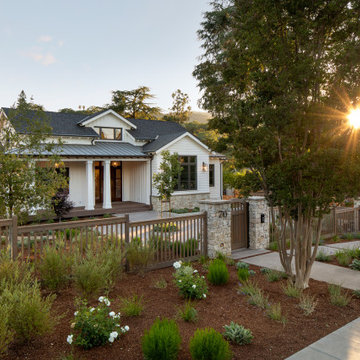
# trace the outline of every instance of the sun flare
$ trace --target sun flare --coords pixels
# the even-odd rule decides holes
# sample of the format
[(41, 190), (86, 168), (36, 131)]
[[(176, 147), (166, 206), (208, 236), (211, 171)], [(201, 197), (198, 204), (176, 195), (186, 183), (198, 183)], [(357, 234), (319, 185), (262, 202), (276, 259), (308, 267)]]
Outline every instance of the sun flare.
[(360, 127), (360, 109), (358, 108), (351, 110), (347, 117), (349, 122), (349, 125), (353, 127), (355, 129), (359, 129)]

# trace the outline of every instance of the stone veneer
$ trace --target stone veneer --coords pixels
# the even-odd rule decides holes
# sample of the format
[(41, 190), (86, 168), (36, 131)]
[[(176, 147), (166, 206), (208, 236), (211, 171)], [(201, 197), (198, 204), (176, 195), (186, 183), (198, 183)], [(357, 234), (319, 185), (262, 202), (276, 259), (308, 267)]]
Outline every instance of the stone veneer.
[[(200, 207), (199, 206), (199, 201), (202, 200), (209, 199), (210, 195), (210, 193), (206, 193), (198, 194), (194, 193), (194, 194), (179, 195), (177, 194), (172, 196), (171, 199), (171, 207), (175, 209)], [(160, 212), (161, 210), (161, 202), (158, 196), (152, 196), (152, 200), (153, 210)], [(163, 211), (168, 211), (168, 203), (164, 203), (163, 206)]]
[[(268, 247), (270, 238), (269, 233), (269, 208), (267, 204), (266, 199), (262, 196), (252, 196), (247, 199), (249, 206), (249, 240), (251, 249), (259, 249)], [(261, 220), (262, 215), (264, 215), (263, 222)]]
[(220, 252), (227, 256), (231, 255), (231, 200), (203, 200), (199, 202), (201, 212), (202, 211), (207, 211), (208, 233), (208, 257), (215, 257), (217, 252)]

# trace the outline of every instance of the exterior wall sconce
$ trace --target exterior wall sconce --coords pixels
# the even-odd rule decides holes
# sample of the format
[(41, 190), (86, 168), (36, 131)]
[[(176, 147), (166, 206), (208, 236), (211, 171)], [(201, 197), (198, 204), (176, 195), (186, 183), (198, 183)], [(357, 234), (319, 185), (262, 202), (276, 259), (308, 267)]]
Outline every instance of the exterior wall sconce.
[(114, 167), (118, 167), (120, 164), (121, 163), (114, 161), (116, 162), (111, 162), (111, 165)]
[(208, 170), (208, 166), (204, 161), (202, 164), (202, 170), (203, 172), (207, 172)]
[(261, 217), (261, 223), (265, 223), (265, 214), (261, 214), (260, 219)]

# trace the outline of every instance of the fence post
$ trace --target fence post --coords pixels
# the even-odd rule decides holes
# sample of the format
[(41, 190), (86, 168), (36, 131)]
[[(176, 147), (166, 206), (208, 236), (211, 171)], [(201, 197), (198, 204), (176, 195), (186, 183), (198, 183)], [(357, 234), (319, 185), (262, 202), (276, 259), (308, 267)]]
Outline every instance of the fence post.
[(10, 233), (11, 251), (11, 256), (12, 260), (16, 260), (18, 254), (17, 243), (17, 223), (18, 219), (16, 215), (15, 214), (12, 218), (12, 224), (10, 227)]
[(333, 210), (333, 214), (334, 230), (334, 236), (338, 235), (337, 234), (337, 224), (336, 211), (336, 207), (334, 207)]
[(203, 254), (201, 255), (207, 256), (208, 254), (208, 220), (207, 215), (208, 217), (207, 211), (204, 211), (203, 214)]
[(125, 271), (128, 272), (129, 270), (129, 265), (127, 257), (127, 248), (129, 243), (130, 233), (129, 216), (129, 214), (125, 214)]

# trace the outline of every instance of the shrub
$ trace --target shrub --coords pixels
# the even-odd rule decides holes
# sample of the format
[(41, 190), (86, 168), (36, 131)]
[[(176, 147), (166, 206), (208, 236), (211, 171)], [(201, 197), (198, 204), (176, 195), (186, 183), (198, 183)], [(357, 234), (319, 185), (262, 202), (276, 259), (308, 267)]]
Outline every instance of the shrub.
[(199, 259), (199, 263), (203, 265), (208, 263), (209, 261), (209, 257), (206, 255), (201, 255)]
[(323, 262), (327, 262), (331, 261), (331, 256), (327, 254), (323, 251), (319, 251), (316, 257), (316, 260), (319, 261)]
[(249, 264), (242, 262), (237, 262), (235, 266), (236, 266), (236, 269), (242, 269), (246, 268), (244, 269), (249, 269)]
[(130, 317), (133, 316), (138, 316), (143, 312), (144, 308), (144, 303), (143, 296), (139, 296), (135, 294), (127, 298), (122, 298), (120, 299), (121, 303), (121, 305), (120, 309), (123, 314)]
[(290, 297), (298, 298), (300, 297), (302, 293), (302, 289), (297, 288), (291, 281), (288, 281), (286, 285), (282, 287), (285, 294)]
[(163, 278), (158, 279), (160, 280), (155, 281), (155, 282), (153, 286), (158, 289), (163, 289), (167, 288), (167, 281)]
[(109, 213), (107, 213), (103, 215), (103, 218), (110, 218), (113, 216)]
[(348, 249), (347, 251), (350, 256), (355, 259), (360, 259), (360, 248), (355, 248), (353, 249)]
[(355, 290), (354, 289), (353, 294), (356, 298), (360, 298), (360, 290)]
[(52, 198), (52, 203), (53, 209), (58, 219), (60, 219), (70, 211), (73, 207), (73, 203), (69, 199), (69, 195), (68, 191), (64, 190), (59, 190)]
[(343, 292), (341, 286), (339, 285), (329, 284), (328, 289), (330, 296), (330, 301), (332, 305), (343, 307), (348, 305), (348, 304), (351, 300), (351, 296), (347, 292)]
[(195, 239), (189, 239), (183, 243), (178, 241), (172, 242), (170, 248), (173, 249), (174, 247), (176, 253), (181, 257), (187, 257), (192, 255), (196, 255), (199, 245), (199, 241)]
[(45, 298), (42, 297), (39, 284), (35, 281), (34, 283), (27, 283), (23, 282), (19, 284), (5, 288), (1, 295), (2, 304), (8, 305), (8, 322), (10, 329), (14, 331), (17, 338), (21, 341), (28, 341), (38, 336), (46, 334), (51, 332), (57, 320), (57, 319), (50, 314), (50, 309), (55, 298), (54, 294)]
[(182, 266), (182, 262), (175, 262), (174, 265), (176, 271), (174, 275), (174, 280), (175, 284), (179, 289), (181, 295), (186, 298), (191, 299), (200, 299), (205, 298), (208, 291), (205, 279), (198, 274), (196, 270), (195, 270), (190, 266)]
[(86, 302), (78, 302), (78, 309), (74, 314), (75, 318), (73, 323), (74, 333), (69, 335), (67, 340), (69, 344), (73, 343), (86, 349), (89, 349), (93, 347), (105, 345), (108, 341), (111, 343), (122, 334), (126, 333), (129, 329), (129, 326), (120, 327), (120, 314), (117, 314), (110, 309), (110, 301), (104, 297), (99, 297), (99, 305), (95, 308), (87, 307)]
[(351, 269), (352, 268), (354, 270), (360, 271), (360, 260), (356, 259), (354, 259), (352, 263), (349, 265)]
[(238, 278), (241, 283), (246, 283), (248, 280), (250, 276), (249, 270), (246, 268), (239, 268), (237, 272)]
[(124, 253), (119, 245), (118, 247), (111, 245), (110, 246), (103, 248), (101, 252), (96, 255), (97, 260), (102, 267), (103, 271), (106, 275), (104, 279), (106, 282), (106, 287), (111, 288), (115, 280), (122, 276), (123, 269), (123, 265)]
[(264, 309), (268, 308), (269, 304), (269, 299), (260, 288), (257, 288), (254, 292), (248, 295), (249, 296), (248, 300), (249, 304), (259, 307), (263, 309)]
[(10, 310), (8, 304), (0, 304), (0, 359), (7, 351), (9, 346), (13, 340), (14, 336), (14, 331), (10, 329), (9, 318), (9, 312)]
[(278, 251), (278, 245), (277, 241), (273, 241), (269, 243), (268, 249), (272, 251)]
[(348, 251), (337, 251), (335, 255), (339, 264), (343, 266), (349, 266), (350, 262), (351, 264), (352, 258)]
[(281, 279), (287, 278), (287, 275), (283, 272), (278, 271), (274, 270), (271, 270), (265, 274), (266, 277), (269, 282), (275, 282), (280, 280)]
[(239, 292), (244, 295), (248, 295), (249, 296), (256, 293), (256, 292), (260, 291), (260, 289), (257, 284), (251, 281), (248, 281), (248, 282), (242, 285), (241, 283), (240, 287)]
[(198, 318), (198, 313), (196, 309), (192, 306), (190, 301), (189, 301), (185, 303), (185, 305), (181, 308), (180, 308), (178, 312), (178, 316), (187, 322), (196, 322)]
[(224, 328), (225, 329), (224, 336), (225, 338), (234, 343), (240, 345), (244, 345), (249, 344), (252, 342), (253, 336), (251, 331), (238, 324), (234, 322), (231, 322), (230, 325), (225, 325)]
[(142, 349), (145, 360), (173, 360), (177, 359), (178, 354), (180, 347), (181, 339), (178, 327), (174, 320), (169, 320), (165, 318), (164, 320), (157, 319), (152, 326), (149, 331), (146, 331), (142, 339)]
[(281, 305), (280, 303), (276, 303), (271, 305), (270, 306), (267, 311), (267, 314), (270, 319), (281, 322), (284, 324), (286, 321), (285, 315), (284, 317), (282, 313)]
[(207, 328), (203, 329), (196, 329), (194, 336), (190, 340), (190, 350), (191, 356), (193, 360), (224, 360), (231, 359), (231, 353), (228, 342), (224, 340), (221, 334), (211, 328)]
[(271, 269), (267, 268), (261, 268), (260, 270), (261, 274), (265, 274), (263, 275), (267, 274), (272, 271)]
[(58, 290), (64, 286), (68, 283), (70, 276), (71, 268), (73, 264), (73, 257), (60, 251), (55, 248), (47, 247), (42, 255), (41, 260), (39, 267), (39, 271), (40, 277), (43, 283), (48, 289), (53, 290)]
[(154, 257), (154, 248), (151, 246), (145, 246), (140, 241), (140, 244), (134, 241), (128, 245), (126, 251), (126, 257), (129, 264), (130, 270), (142, 273), (153, 259)]
[(332, 242), (337, 243), (341, 240), (340, 239), (338, 235), (336, 235), (332, 237), (331, 240)]
[(315, 297), (310, 295), (302, 294), (300, 298), (299, 306), (303, 311), (306, 316), (307, 316), (314, 312), (315, 309), (318, 302)]
[(219, 259), (215, 259), (210, 263), (207, 276), (208, 280), (214, 285), (223, 285), (227, 283), (229, 278), (229, 272), (226, 265), (223, 261)]
[(154, 225), (153, 227), (153, 231), (156, 232), (173, 232), (178, 231), (177, 226), (176, 224), (172, 223), (165, 223), (161, 225)]

